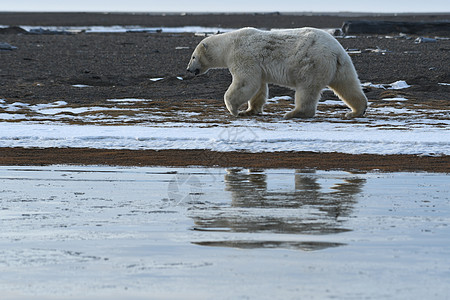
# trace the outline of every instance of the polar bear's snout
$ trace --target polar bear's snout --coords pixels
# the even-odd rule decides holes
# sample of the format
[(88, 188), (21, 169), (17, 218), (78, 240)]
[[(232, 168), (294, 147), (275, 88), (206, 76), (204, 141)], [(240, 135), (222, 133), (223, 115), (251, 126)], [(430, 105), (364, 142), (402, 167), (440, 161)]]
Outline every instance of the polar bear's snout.
[(199, 66), (194, 62), (196, 61), (191, 61), (188, 66), (187, 68), (187, 72), (194, 73), (195, 75), (199, 75), (201, 71)]
[(200, 73), (200, 69), (197, 68), (192, 70), (189, 68), (186, 70), (191, 73), (194, 73), (194, 75), (199, 75)]
[(201, 71), (200, 64), (198, 60), (195, 56), (192, 56), (191, 60), (190, 60), (188, 65), (187, 70), (189, 73), (194, 73), (195, 75), (199, 75)]

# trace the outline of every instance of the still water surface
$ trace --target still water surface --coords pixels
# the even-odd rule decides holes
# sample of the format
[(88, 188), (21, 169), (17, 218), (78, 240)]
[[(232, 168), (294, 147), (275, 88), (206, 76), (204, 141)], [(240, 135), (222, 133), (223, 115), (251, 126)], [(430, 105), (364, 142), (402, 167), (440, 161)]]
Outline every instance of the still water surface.
[(337, 171), (291, 170), (261, 170), (206, 168), (175, 168), (153, 167), (140, 168), (52, 166), (48, 167), (0, 167), (0, 292), (8, 299), (47, 299), (51, 298), (84, 299), (313, 299), (335, 298), (356, 299), (444, 299), (450, 296), (450, 175), (426, 173), (352, 173)]

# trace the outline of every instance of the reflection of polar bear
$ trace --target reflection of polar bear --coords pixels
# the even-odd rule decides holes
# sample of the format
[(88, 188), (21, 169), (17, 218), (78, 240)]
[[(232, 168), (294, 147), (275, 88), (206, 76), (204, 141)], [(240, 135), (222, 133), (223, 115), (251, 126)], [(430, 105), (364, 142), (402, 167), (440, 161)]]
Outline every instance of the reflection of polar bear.
[[(262, 113), (268, 94), (268, 82), (296, 89), (295, 98), (295, 109), (285, 115), (286, 119), (297, 117), (305, 118), (314, 117), (322, 88), (328, 86), (353, 110), (345, 115), (349, 118), (363, 116), (367, 106), (367, 99), (363, 93), (355, 69), (349, 56), (335, 38), (326, 32), (318, 29), (310, 28), (270, 31), (263, 31), (252, 28), (244, 28), (236, 31), (207, 37), (198, 45), (193, 53), (187, 70), (196, 74), (203, 74), (211, 68), (229, 68), (233, 78), (232, 83), (225, 94), (225, 104), (232, 115), (250, 115)], [(248, 101), (248, 111), (238, 113), (239, 107)]]

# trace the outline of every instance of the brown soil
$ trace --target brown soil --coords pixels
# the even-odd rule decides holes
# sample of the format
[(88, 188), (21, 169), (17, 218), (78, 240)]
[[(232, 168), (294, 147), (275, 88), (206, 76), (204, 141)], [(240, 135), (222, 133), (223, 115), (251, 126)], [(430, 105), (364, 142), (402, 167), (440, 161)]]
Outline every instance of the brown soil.
[[(42, 103), (63, 100), (73, 106), (106, 105), (106, 100), (113, 98), (141, 98), (157, 100), (159, 110), (169, 110), (180, 106), (185, 111), (199, 108), (189, 104), (198, 101), (208, 101), (212, 111), (208, 112), (209, 118), (214, 117), (214, 111), (223, 118), (223, 94), (232, 80), (228, 70), (214, 70), (202, 76), (194, 77), (184, 72), (191, 53), (196, 45), (203, 38), (188, 34), (145, 33), (50, 35), (19, 34), (10, 31), (0, 35), (0, 42), (6, 42), (16, 46), (17, 50), (0, 52), (0, 98), (11, 102)], [(156, 165), (179, 166), (183, 165), (232, 166), (263, 168), (304, 168), (360, 170), (409, 171), (416, 170), (450, 172), (450, 157), (421, 157), (406, 155), (397, 156), (353, 155), (334, 153), (243, 153), (237, 152), (225, 153), (197, 150), (132, 151), (83, 149), (12, 149), (0, 148), (0, 165), (82, 164), (143, 165)], [(346, 48), (363, 50), (360, 54), (351, 55), (362, 82), (389, 83), (399, 80), (404, 80), (413, 86), (407, 90), (391, 91), (387, 92), (380, 89), (365, 89), (366, 94), (373, 105), (381, 105), (386, 97), (405, 96), (412, 101), (432, 109), (448, 109), (450, 87), (438, 83), (450, 83), (450, 40), (440, 40), (435, 43), (414, 44), (416, 36), (402, 37), (394, 34), (392, 38), (374, 35), (338, 40)], [(304, 16), (272, 14), (236, 15), (223, 14), (213, 15), (199, 15), (93, 14), (50, 14), (0, 13), (0, 25), (107, 25), (176, 26), (200, 25), (237, 28), (244, 26), (268, 28), (313, 26), (323, 28), (340, 27), (344, 21), (358, 19), (362, 17), (322, 16)], [(411, 21), (449, 20), (449, 15), (402, 16), (367, 16), (363, 19)], [(293, 95), (293, 91), (272, 85), (269, 96)], [(75, 88), (73, 84), (86, 84), (92, 88)], [(388, 51), (383, 53), (364, 50), (377, 48)], [(149, 78), (164, 77), (162, 81), (152, 82)], [(182, 76), (185, 80), (178, 80), (176, 76)]]
[(405, 171), (450, 172), (450, 156), (433, 157), (427, 156), (403, 155), (354, 155), (338, 153), (290, 152), (251, 153), (245, 152), (216, 152), (208, 150), (117, 150), (58, 148), (30, 149), (16, 148), (0, 148), (0, 165), (35, 165), (68, 164), (107, 165), (132, 166), (189, 166), (263, 168), (316, 169), (324, 170), (369, 171), (375, 170), (392, 172), (397, 171)]

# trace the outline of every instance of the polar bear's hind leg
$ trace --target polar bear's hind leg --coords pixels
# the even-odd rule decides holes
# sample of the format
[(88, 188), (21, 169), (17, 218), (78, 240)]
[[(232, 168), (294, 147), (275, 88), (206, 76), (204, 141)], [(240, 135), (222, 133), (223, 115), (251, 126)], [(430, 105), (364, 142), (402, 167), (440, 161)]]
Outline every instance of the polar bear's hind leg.
[(289, 112), (284, 115), (284, 119), (299, 118), (310, 118), (314, 117), (320, 97), (321, 93), (321, 88), (307, 88), (309, 89), (301, 88), (297, 88), (295, 95), (295, 109)]
[(345, 114), (345, 118), (351, 118), (360, 117), (364, 116), (368, 103), (367, 99), (362, 90), (360, 85), (359, 80), (350, 80), (346, 81), (336, 81), (332, 82), (329, 86), (334, 92), (352, 111)]

